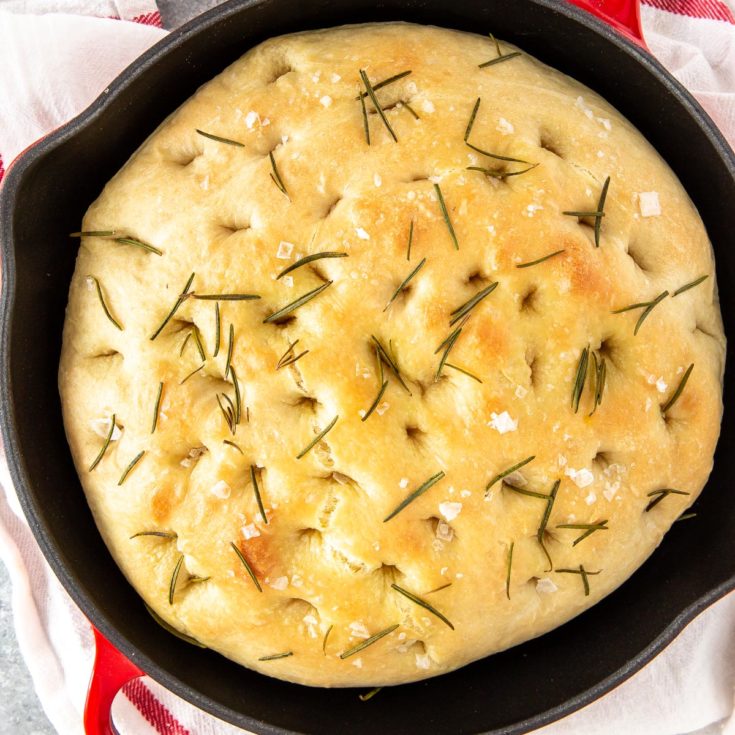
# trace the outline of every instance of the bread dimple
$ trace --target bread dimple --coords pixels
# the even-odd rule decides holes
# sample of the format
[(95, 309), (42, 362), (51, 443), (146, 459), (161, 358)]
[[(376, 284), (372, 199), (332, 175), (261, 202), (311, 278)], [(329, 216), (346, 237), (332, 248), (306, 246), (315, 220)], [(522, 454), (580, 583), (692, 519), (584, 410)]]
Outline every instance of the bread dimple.
[[(677, 178), (628, 121), (592, 91), (525, 54), (479, 69), (497, 53), (492, 41), (470, 34), (411, 24), (372, 24), (274, 38), (243, 56), (169, 117), (110, 182), (84, 218), (83, 231), (110, 230), (161, 249), (162, 256), (108, 237), (83, 237), (70, 292), (59, 380), (69, 444), (96, 522), (124, 574), (159, 616), (203, 644), (268, 675), (320, 686), (387, 685), (439, 674), (552, 629), (592, 605), (622, 583), (655, 548), (673, 521), (696, 499), (709, 474), (719, 429), (724, 348), (712, 252), (703, 224)], [(399, 141), (395, 143), (368, 101), (369, 146), (359, 100), (361, 68), (373, 84), (404, 71), (411, 73), (375, 92)], [(576, 413), (571, 405), (575, 377), (585, 349), (590, 363)], [(606, 177), (610, 182), (596, 248), (593, 217), (563, 212), (595, 212)], [(593, 367), (604, 360), (607, 379), (596, 409)], [(274, 323), (268, 317), (310, 291), (316, 295)], [(319, 259), (276, 278), (303, 256), (327, 252), (345, 255)], [(397, 624), (395, 629), (358, 653), (340, 657), (362, 641)], [(113, 414), (118, 428), (96, 468), (89, 469), (106, 439)], [(633, 333), (645, 307), (613, 313), (633, 304), (649, 303), (667, 291)], [(662, 413), (692, 363), (694, 367), (678, 399)], [(106, 307), (123, 329), (106, 319), (92, 276), (98, 280)], [(497, 475), (528, 458), (523, 468), (486, 488)], [(467, 145), (463, 136), (478, 96), (480, 103)], [(461, 318), (453, 318), (485, 288), (489, 292)], [(428, 488), (395, 514), (402, 501), (426, 484)], [(225, 294), (251, 294), (258, 299), (227, 300)], [(450, 334), (458, 334), (438, 371)], [(171, 598), (172, 574), (183, 557)], [(707, 280), (672, 296), (703, 275)]]

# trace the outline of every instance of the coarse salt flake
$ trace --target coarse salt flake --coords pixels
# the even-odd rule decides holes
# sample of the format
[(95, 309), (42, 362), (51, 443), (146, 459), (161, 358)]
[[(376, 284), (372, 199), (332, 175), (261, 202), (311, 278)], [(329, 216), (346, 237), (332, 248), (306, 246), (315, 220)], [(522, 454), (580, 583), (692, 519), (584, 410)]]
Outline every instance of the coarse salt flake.
[(435, 112), (435, 107), (432, 101), (425, 99), (422, 103), (421, 107), (422, 111), (428, 114)]
[(375, 173), (373, 177), (373, 179), (375, 187), (380, 187), (382, 184), (382, 180), (381, 176), (377, 173)]
[(516, 430), (518, 425), (518, 420), (514, 420), (508, 413), (507, 411), (503, 411), (500, 415), (494, 412), (491, 413), (491, 419), (487, 425), (499, 432), (501, 435)]
[(585, 499), (586, 505), (590, 505), (594, 504), (597, 500), (597, 496), (595, 492), (591, 491)]
[(366, 230), (361, 227), (357, 227), (356, 229), (355, 227), (355, 232), (360, 239), (365, 240), (369, 240), (370, 238), (369, 234), (366, 231)]
[(536, 587), (536, 591), (541, 594), (545, 594), (557, 592), (558, 588), (552, 580), (548, 578), (542, 578), (537, 580)]
[(565, 475), (571, 478), (572, 480), (578, 487), (583, 488), (588, 486), (594, 482), (594, 475), (589, 469), (585, 468), (577, 470), (570, 467), (565, 470)]
[(229, 497), (231, 493), (231, 488), (228, 483), (223, 480), (219, 480), (215, 485), (211, 487), (210, 492), (217, 497), (224, 499)]
[(288, 259), (290, 258), (294, 248), (294, 244), (286, 241), (280, 241), (276, 255), (277, 259)]
[(431, 660), (428, 654), (419, 654), (417, 653), (415, 657), (416, 663), (416, 667), (420, 669), (427, 670), (429, 669), (431, 664)]
[(375, 409), (377, 414), (381, 416), (390, 408), (390, 404), (387, 402), (383, 402)]
[(245, 117), (245, 124), (248, 129), (252, 129), (257, 122), (259, 122), (260, 118), (259, 114), (254, 111), (249, 111)]
[(659, 377), (657, 381), (656, 382), (656, 387), (658, 391), (658, 392), (663, 393), (667, 391), (668, 386), (663, 377)]
[(437, 526), (435, 534), (437, 539), (448, 542), (452, 540), (454, 532), (452, 528), (446, 523), (442, 521), (437, 522)]
[(363, 664), (362, 659), (360, 658), (356, 658), (358, 659), (353, 660), (352, 665), (358, 668), (362, 668)]
[(355, 621), (349, 624), (349, 628), (352, 636), (354, 637), (366, 639), (370, 637), (370, 633), (367, 628), (365, 624), (361, 621)]
[(287, 287), (292, 288), (294, 283), (293, 278), (292, 276), (285, 276), (281, 279), (283, 284)]
[(245, 525), (241, 528), (242, 536), (247, 540), (261, 536), (260, 532), (254, 523)]
[(512, 123), (511, 123), (505, 118), (501, 117), (498, 122), (496, 129), (504, 135), (515, 133), (515, 129)]
[(409, 482), (408, 478), (402, 478), (399, 482), (399, 487), (403, 489), (407, 487)]
[(462, 502), (453, 502), (447, 501), (439, 504), (439, 511), (447, 521), (452, 521), (459, 515), (462, 509)]
[(515, 395), (520, 399), (522, 399), (527, 395), (528, 391), (523, 386), (519, 385), (518, 385), (515, 390)]
[(333, 83), (337, 83), (341, 80), (341, 76), (340, 75), (336, 73), (332, 73), (330, 77), (330, 81)]
[(325, 95), (320, 98), (320, 104), (326, 108), (330, 107), (332, 103), (332, 99), (329, 95)]
[(274, 579), (268, 582), (269, 586), (274, 589), (281, 591), (285, 590), (288, 585), (288, 576), (282, 576)]
[(646, 217), (659, 216), (662, 212), (658, 192), (654, 191), (648, 192), (640, 192), (638, 196), (639, 209), (641, 216)]

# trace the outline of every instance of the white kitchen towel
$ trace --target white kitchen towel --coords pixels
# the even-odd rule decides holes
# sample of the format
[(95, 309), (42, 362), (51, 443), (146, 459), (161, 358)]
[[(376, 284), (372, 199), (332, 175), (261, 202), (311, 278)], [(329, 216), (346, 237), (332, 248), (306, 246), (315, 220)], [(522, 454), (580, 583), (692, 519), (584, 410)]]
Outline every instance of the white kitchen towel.
[[(1, 5), (0, 24), (0, 171), (28, 146), (84, 109), (129, 62), (165, 35), (154, 0), (10, 0)], [(735, 594), (731, 594), (704, 612), (659, 656), (616, 690), (578, 712), (539, 731), (535, 735), (682, 735), (695, 732), (708, 735), (723, 731), (735, 735), (735, 720), (732, 716), (735, 685)], [(60, 735), (80, 735), (83, 731), (82, 714), (93, 658), (93, 645), (89, 625), (50, 571), (27, 526), (5, 468), (0, 457), (0, 556), (8, 568), (13, 586), (13, 610), (18, 641), (46, 713)], [(642, 12), (646, 39), (652, 51), (698, 98), (731, 142), (735, 144), (735, 21), (732, 7), (721, 0), (646, 0)], [(242, 731), (205, 715), (146, 678), (129, 685), (114, 704), (115, 722), (122, 735), (144, 735), (155, 732), (176, 735), (242, 735)], [(380, 706), (379, 695), (364, 706)]]

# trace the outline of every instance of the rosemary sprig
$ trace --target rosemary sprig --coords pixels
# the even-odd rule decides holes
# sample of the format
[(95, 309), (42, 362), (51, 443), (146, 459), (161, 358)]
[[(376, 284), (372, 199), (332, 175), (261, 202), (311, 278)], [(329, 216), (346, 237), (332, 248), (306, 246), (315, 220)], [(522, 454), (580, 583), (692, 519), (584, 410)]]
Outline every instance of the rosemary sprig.
[(366, 639), (339, 655), (343, 660), (355, 654), (360, 652), (396, 630), (399, 626), (399, 624), (395, 624)]
[(492, 34), (488, 34), (496, 47), (497, 57), (488, 61), (478, 65), (478, 68), (484, 68), (521, 56), (521, 52), (517, 51), (506, 54), (502, 54), (498, 41)]
[(592, 376), (595, 384), (593, 402), (593, 407), (589, 415), (590, 417), (596, 412), (597, 408), (601, 403), (606, 381), (606, 361), (603, 356), (598, 360), (596, 353), (592, 352), (593, 361), (594, 363), (592, 372)]
[(280, 370), (282, 368), (295, 363), (309, 352), (308, 348), (297, 355), (294, 355), (294, 349), (296, 345), (300, 340), (298, 339), (291, 343), (286, 351), (279, 360), (276, 366), (276, 370)]
[(576, 523), (558, 524), (555, 528), (585, 530), (579, 537), (575, 539), (572, 545), (575, 546), (582, 541), (597, 531), (604, 530), (609, 530), (608, 524), (608, 520), (604, 520), (594, 523)]
[(694, 366), (693, 362), (687, 369), (681, 379), (674, 392), (664, 405), (660, 408), (663, 415), (678, 401), (688, 381)]
[(398, 142), (397, 137), (390, 124), (382, 108), (378, 102), (373, 88), (369, 80), (365, 71), (361, 69), (359, 73), (366, 91), (388, 131), (395, 142)]
[(469, 377), (482, 385), (483, 382), (478, 376), (466, 369), (457, 365), (445, 361), (444, 366), (445, 367), (451, 368)]
[(259, 657), (258, 661), (269, 661), (281, 659), (289, 657), (294, 655), (292, 650), (291, 651), (275, 654)]
[[(611, 178), (608, 176), (604, 182), (600, 197), (598, 201), (597, 210), (600, 212), (604, 213), (604, 209)], [(595, 218), (594, 232), (595, 244), (596, 248), (600, 246), (600, 240), (602, 217), (600, 216)]]
[(88, 278), (92, 279), (95, 285), (98, 297), (103, 310), (108, 319), (118, 330), (123, 331), (123, 327), (121, 325), (114, 317), (111, 313), (105, 301), (100, 282), (95, 276), (89, 274)]
[(466, 144), (470, 136), (481, 102), (481, 98), (478, 97), (474, 105), (469, 119), (467, 124), (463, 139)]
[(241, 455), (244, 455), (244, 453), (240, 446), (233, 441), (225, 439), (223, 442), (225, 444), (232, 447), (238, 451)]
[(148, 536), (164, 538), (170, 540), (177, 539), (177, 534), (172, 532), (156, 531), (143, 531), (134, 534), (128, 538), (131, 540), (140, 537)]
[(114, 413), (111, 418), (111, 422), (109, 431), (98, 454), (87, 470), (90, 472), (93, 471), (103, 458), (111, 442), (115, 427), (116, 427), (116, 416)]
[(525, 160), (493, 153), (480, 148), (466, 141), (466, 145), (473, 150), (489, 158), (506, 162), (519, 163), (534, 166), (539, 164), (533, 164), (529, 161)]
[(198, 367), (196, 368), (188, 374), (180, 381), (180, 385), (181, 385), (185, 384), (188, 380), (205, 367), (205, 363), (203, 363)]
[(428, 479), (412, 492), (391, 511), (383, 520), (384, 523), (389, 521), (402, 511), (411, 503), (427, 491), (438, 482), (445, 477), (445, 471), (440, 471)]
[(582, 352), (578, 364), (573, 387), (571, 401), (571, 406), (575, 414), (578, 412), (580, 402), (587, 375), (590, 349), (588, 345)]
[(322, 647), (323, 653), (326, 657), (326, 647), (328, 638), (331, 633), (333, 628), (333, 624), (330, 624), (323, 638)]
[(480, 172), (487, 176), (501, 180), (504, 180), (510, 177), (518, 176), (526, 173), (534, 169), (540, 165), (539, 163), (535, 163), (522, 170), (518, 171), (507, 171), (477, 166), (468, 166), (466, 170), (471, 170)]
[[(407, 70), (392, 76), (381, 81), (372, 86), (373, 91), (376, 91), (394, 82), (411, 74), (411, 70)], [(368, 96), (368, 92), (362, 92), (355, 100), (364, 99)]]
[(123, 484), (129, 474), (142, 458), (146, 454), (145, 450), (142, 450), (129, 464), (124, 470), (117, 484), (120, 486)]
[(455, 628), (453, 624), (440, 612), (429, 603), (421, 598), (396, 584), (394, 583), (390, 585), (393, 589), (413, 602), (426, 610), (438, 618), (447, 625), (450, 629), (454, 630)]
[(155, 340), (161, 332), (173, 317), (184, 302), (191, 295), (189, 290), (193, 281), (195, 275), (193, 272), (189, 278), (182, 293), (178, 297), (173, 307), (160, 325), (150, 337), (151, 341)]
[(553, 570), (553, 563), (544, 542), (544, 536), (561, 481), (557, 479), (552, 487), (547, 499), (547, 505), (540, 525), (537, 534), (537, 539), (549, 562), (550, 567), (549, 571)]
[(491, 479), (486, 486), (485, 493), (487, 494), (492, 486), (509, 475), (526, 465), (535, 459), (535, 455), (531, 455), (498, 474)]
[(443, 218), (447, 227), (455, 249), (458, 250), (459, 246), (456, 234), (449, 215), (442, 192), (438, 183), (434, 183), (433, 185), (438, 199)]
[(251, 464), (250, 467), (250, 474), (251, 482), (259, 510), (265, 524), (268, 525), (269, 523), (262, 500), (256, 473), (256, 467)]
[(231, 364), (234, 346), (234, 325), (230, 322), (229, 330), (228, 349), (226, 358), (225, 373), (225, 380), (228, 378), (231, 367)]
[(170, 580), (168, 597), (169, 605), (173, 605), (176, 585), (180, 572), (182, 566), (184, 561), (184, 556), (185, 555), (181, 554), (175, 566)]
[(336, 424), (339, 416), (335, 416), (325, 429), (318, 434), (296, 457), (296, 459), (300, 459), (304, 457), (315, 445), (323, 439)]
[[(375, 345), (379, 364), (384, 363), (391, 371), (404, 389), (411, 395), (412, 395), (410, 390), (406, 384), (395, 361), (377, 338), (373, 335), (370, 336)], [(380, 368), (381, 374), (382, 372), (382, 368)]]
[(450, 318), (449, 327), (453, 326), (479, 304), (482, 300), (496, 289), (499, 283), (497, 281), (492, 283), (478, 292), (467, 301), (455, 309), (450, 314)]
[(113, 238), (116, 243), (134, 246), (157, 255), (162, 256), (164, 252), (150, 244), (135, 238), (124, 236)]
[(244, 147), (243, 143), (206, 132), (196, 128), (196, 133), (206, 138), (210, 139), (214, 141), (231, 145), (238, 147)]
[(673, 292), (672, 297), (675, 297), (684, 292), (690, 289), (695, 287), (701, 283), (708, 278), (708, 275), (704, 275), (684, 285)]
[(411, 281), (418, 273), (422, 269), (426, 262), (426, 258), (423, 258), (420, 262), (411, 272), (397, 288), (384, 308), (384, 312), (388, 309), (401, 292), (406, 288)]
[(261, 295), (240, 293), (220, 294), (200, 294), (192, 293), (191, 296), (195, 299), (199, 300), (220, 301), (232, 301), (257, 300), (261, 298)]
[(637, 322), (634, 329), (634, 335), (637, 335), (638, 331), (645, 320), (654, 308), (669, 295), (669, 291), (664, 291), (652, 300), (647, 302), (641, 302), (634, 304), (612, 311), (613, 314), (617, 314), (641, 308), (644, 309)]
[(414, 228), (414, 223), (413, 218), (410, 223), (409, 234), (407, 249), (407, 261), (410, 261), (411, 255), (411, 249), (413, 240)]
[(313, 299), (330, 286), (334, 282), (330, 280), (318, 287), (308, 292), (275, 312), (272, 313), (263, 320), (263, 323), (273, 323), (278, 321)]
[(506, 595), (508, 600), (511, 600), (510, 593), (511, 575), (513, 558), (514, 546), (515, 542), (513, 541), (510, 545), (508, 555), (507, 567), (506, 578)]
[(580, 575), (583, 583), (584, 591), (585, 596), (589, 596), (590, 592), (589, 580), (588, 577), (593, 575), (597, 575), (601, 573), (601, 570), (595, 572), (587, 571), (581, 563), (578, 569), (557, 569), (555, 573), (563, 573), (576, 574)]
[(371, 699), (383, 689), (383, 687), (377, 687), (367, 692), (359, 695), (359, 699), (363, 702), (367, 702)]
[(234, 420), (235, 424), (239, 424), (241, 419), (242, 406), (241, 395), (239, 385), (239, 381), (234, 366), (230, 365), (231, 378), (235, 393), (235, 397)]
[(215, 302), (215, 344), (213, 353), (213, 357), (217, 357), (220, 348), (221, 336), (221, 316), (219, 302)]
[(194, 324), (192, 331), (193, 337), (202, 362), (206, 361), (206, 355), (201, 337), (200, 329)]
[(363, 120), (364, 131), (365, 133), (367, 145), (370, 146), (371, 144), (369, 124), (369, 121), (366, 108), (364, 94), (360, 94), (359, 98)]
[(349, 257), (349, 253), (338, 251), (325, 251), (305, 256), (301, 258), (281, 271), (276, 277), (277, 280), (297, 269), (314, 261), (326, 258), (338, 258)]
[(157, 425), (164, 383), (160, 381), (157, 393), (156, 401), (155, 401), (153, 418), (151, 428), (151, 435), (155, 432)]
[(243, 554), (236, 544), (234, 542), (230, 542), (230, 544), (233, 549), (243, 565), (258, 591), (262, 593), (262, 588), (252, 568)]
[(203, 649), (208, 648), (194, 638), (183, 633), (169, 624), (164, 620), (151, 608), (144, 602), (144, 606), (153, 619), (164, 629), (176, 637), (190, 644)]
[(541, 257), (535, 260), (518, 264), (517, 263), (515, 267), (520, 269), (534, 266), (544, 262), (560, 254), (565, 252), (565, 249), (560, 249), (549, 254)]
[(278, 170), (274, 156), (272, 151), (268, 153), (272, 169), (272, 172), (270, 173), (270, 177), (279, 190), (288, 198), (289, 198), (287, 190)]
[(376, 397), (371, 405), (362, 418), (361, 416), (361, 421), (366, 421), (378, 406), (386, 390), (388, 385), (388, 381), (386, 379), (382, 384)]
[(657, 490), (647, 493), (647, 497), (653, 498), (652, 499), (645, 508), (645, 512), (648, 512), (661, 502), (665, 498), (672, 494), (686, 496), (690, 495), (691, 493), (684, 491), (668, 488), (665, 489)]

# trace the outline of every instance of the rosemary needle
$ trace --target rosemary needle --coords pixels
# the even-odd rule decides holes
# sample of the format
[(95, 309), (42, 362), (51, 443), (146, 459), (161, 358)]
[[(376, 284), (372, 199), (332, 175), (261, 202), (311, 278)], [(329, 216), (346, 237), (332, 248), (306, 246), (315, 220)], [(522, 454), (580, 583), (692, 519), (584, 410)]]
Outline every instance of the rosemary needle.
[(390, 356), (381, 343), (374, 335), (370, 336), (375, 345), (378, 358), (379, 370), (382, 376), (382, 367), (379, 366), (383, 363), (390, 369), (403, 388), (411, 395), (412, 395), (410, 390), (403, 379), (397, 364), (394, 359)]
[(440, 612), (429, 603), (421, 598), (396, 584), (394, 583), (390, 586), (399, 593), (437, 617), (449, 627), (453, 630), (455, 629), (454, 625)]
[(243, 143), (206, 132), (196, 128), (196, 131), (199, 135), (217, 142), (223, 143), (231, 145), (238, 147), (244, 147)]
[(151, 608), (144, 602), (146, 609), (153, 619), (164, 629), (176, 637), (192, 645), (194, 645), (200, 648), (206, 649), (207, 647), (192, 637), (185, 634), (173, 627), (164, 620)]
[(253, 294), (238, 293), (224, 294), (199, 294), (193, 293), (192, 297), (199, 300), (222, 301), (234, 301), (253, 300), (257, 300), (261, 298), (259, 295)]
[(600, 358), (599, 362), (596, 354), (593, 352), (594, 367), (592, 373), (595, 383), (593, 406), (592, 410), (589, 415), (590, 417), (596, 412), (597, 408), (601, 403), (606, 382), (606, 373), (607, 371), (605, 358)]
[(161, 332), (173, 317), (185, 300), (189, 297), (190, 293), (189, 290), (193, 281), (195, 274), (191, 273), (183, 291), (178, 297), (173, 307), (163, 321), (150, 338), (151, 341), (155, 340)]
[(590, 595), (590, 589), (588, 577), (592, 575), (596, 575), (600, 574), (600, 571), (593, 572), (585, 570), (584, 566), (580, 564), (578, 569), (557, 569), (555, 573), (567, 573), (580, 575), (583, 583), (585, 597)]
[(151, 429), (151, 434), (155, 432), (157, 425), (158, 418), (164, 384), (163, 382), (160, 382), (158, 388), (157, 395), (154, 407), (154, 411)]
[[(372, 86), (373, 91), (376, 91), (394, 82), (411, 74), (412, 72), (409, 70), (399, 73), (379, 82)], [(367, 92), (362, 92), (356, 99), (363, 99), (368, 96)]]
[(241, 449), (239, 445), (234, 442), (230, 440), (224, 439), (223, 443), (234, 448), (235, 449), (242, 455), (244, 454), (243, 450)]
[(365, 702), (369, 701), (371, 699), (383, 689), (383, 687), (377, 687), (365, 693), (359, 695), (360, 701)]
[[(447, 361), (450, 353), (461, 334), (462, 330), (462, 325), (456, 329), (452, 333), (445, 341), (442, 346), (446, 345), (440, 361), (435, 376), (435, 380), (438, 380)], [(437, 349), (441, 349), (441, 347)]]
[(202, 363), (201, 365), (192, 371), (188, 374), (180, 381), (180, 385), (182, 385), (188, 381), (188, 380), (205, 367), (205, 363)]
[(408, 242), (407, 249), (407, 260), (410, 261), (411, 255), (411, 249), (413, 240), (414, 226), (414, 222), (412, 219), (410, 223)]
[(213, 357), (217, 356), (219, 352), (221, 339), (221, 316), (219, 302), (215, 302), (215, 344), (213, 353)]
[(333, 628), (333, 624), (330, 624), (325, 634), (323, 639), (322, 646), (323, 653), (326, 657), (326, 649), (327, 641), (331, 633)]
[(256, 468), (254, 465), (250, 465), (250, 477), (259, 511), (266, 526), (269, 523), (262, 500), (257, 479)]
[(181, 554), (174, 568), (171, 578), (169, 586), (169, 592), (168, 597), (169, 605), (173, 605), (176, 585), (180, 572), (182, 566), (184, 561), (184, 556), (185, 555)]
[(684, 292), (698, 285), (708, 278), (708, 275), (704, 275), (684, 285), (673, 292), (672, 297), (675, 297)]
[(475, 103), (468, 122), (464, 135), (464, 142), (467, 142), (470, 136), (475, 120), (481, 101), (481, 97), (478, 97)]
[(604, 520), (594, 523), (576, 523), (558, 524), (556, 528), (570, 529), (585, 530), (579, 537), (575, 539), (572, 545), (575, 546), (583, 540), (587, 538), (595, 532), (601, 530), (609, 530), (608, 525), (607, 527), (608, 520)]
[(487, 176), (501, 180), (504, 180), (508, 178), (518, 176), (526, 173), (534, 169), (540, 165), (539, 163), (535, 163), (520, 171), (507, 171), (491, 169), (485, 167), (475, 166), (468, 166), (466, 170), (472, 170), (480, 172)]
[(466, 141), (466, 145), (473, 150), (487, 157), (502, 161), (518, 163), (529, 165), (536, 165), (538, 164), (533, 164), (529, 161), (522, 159), (492, 153), (478, 147)]
[(100, 282), (95, 276), (89, 274), (88, 278), (94, 282), (99, 301), (105, 314), (108, 319), (118, 330), (123, 331), (123, 327), (112, 315), (105, 301)]
[(154, 531), (144, 531), (136, 533), (129, 537), (130, 540), (140, 537), (148, 536), (157, 537), (173, 540), (177, 538), (177, 534), (172, 532)]
[(674, 405), (681, 395), (694, 367), (694, 363), (691, 363), (687, 369), (674, 392), (667, 402), (661, 407), (662, 414), (664, 414)]
[(359, 98), (363, 120), (364, 130), (367, 144), (369, 147), (371, 143), (370, 136), (369, 121), (368, 117), (365, 103), (364, 94), (360, 94)]
[(509, 549), (508, 556), (506, 578), (506, 595), (508, 600), (511, 600), (510, 593), (511, 576), (513, 556), (514, 546), (515, 542), (511, 542)]
[(470, 371), (462, 367), (445, 361), (444, 366), (455, 370), (469, 377), (482, 385), (483, 381), (479, 377)]
[(532, 461), (535, 459), (535, 454), (524, 459), (498, 474), (491, 479), (486, 486), (485, 491), (487, 493), (493, 485)]
[(229, 332), (228, 349), (226, 358), (225, 375), (225, 380), (228, 378), (231, 367), (231, 362), (233, 353), (234, 343), (234, 325), (231, 323), (229, 327)]
[(388, 381), (386, 379), (382, 384), (376, 397), (364, 416), (361, 417), (361, 421), (366, 421), (378, 406), (386, 390), (388, 385)]
[(104, 238), (113, 237), (117, 235), (116, 231), (112, 230), (97, 230), (93, 231), (80, 231), (69, 233), (69, 237), (75, 238), (88, 237), (102, 237)]
[(397, 137), (385, 115), (384, 111), (378, 102), (373, 88), (369, 80), (365, 71), (361, 69), (359, 73), (363, 82), (366, 91), (388, 131), (395, 142), (398, 142)]
[(123, 484), (129, 474), (142, 458), (146, 452), (143, 450), (134, 458), (124, 470), (117, 484), (120, 486)]
[(459, 248), (457, 237), (448, 212), (442, 192), (438, 183), (434, 183), (433, 185), (438, 199), (443, 218), (447, 227), (455, 248), (457, 251)]
[(191, 337), (191, 331), (188, 331), (182, 343), (179, 353), (179, 357), (183, 356), (184, 351), (187, 345), (189, 340)]
[(236, 544), (234, 542), (230, 542), (231, 546), (237, 555), (243, 565), (258, 591), (262, 593), (262, 588), (252, 568), (243, 554)]
[(200, 356), (202, 362), (206, 362), (206, 355), (201, 337), (200, 331), (195, 324), (192, 329), (192, 333), (194, 338), (194, 341)]
[(521, 52), (517, 51), (506, 54), (502, 54), (498, 41), (493, 34), (489, 34), (490, 39), (494, 42), (496, 49), (497, 57), (488, 61), (478, 65), (478, 68), (485, 68), (517, 57), (521, 55)]
[(544, 262), (560, 254), (565, 252), (565, 249), (560, 249), (549, 254), (541, 257), (535, 260), (518, 264), (514, 267), (519, 268), (526, 268), (534, 266)]
[(134, 246), (157, 255), (162, 256), (164, 252), (150, 244), (137, 239), (125, 236), (126, 237), (118, 237), (114, 238), (115, 243), (126, 244)]
[(668, 291), (664, 291), (647, 305), (643, 312), (641, 314), (635, 326), (634, 331), (634, 335), (637, 335), (638, 331), (645, 320), (658, 303), (659, 303), (668, 295)]
[(231, 378), (235, 393), (235, 407), (234, 416), (235, 424), (240, 424), (241, 412), (242, 404), (238, 378), (234, 366), (230, 365)]
[(272, 151), (268, 153), (272, 169), (272, 173), (269, 175), (279, 190), (289, 199), (289, 196), (285, 186), (278, 170), (274, 156)]
[(578, 412), (579, 406), (587, 375), (590, 347), (583, 348), (578, 364), (572, 392), (571, 405), (575, 414)]
[(653, 498), (648, 504), (645, 509), (645, 512), (649, 512), (652, 509), (665, 498), (672, 494), (686, 496), (691, 494), (689, 492), (667, 488), (665, 489), (657, 490), (647, 493), (647, 497)]
[(339, 416), (335, 416), (326, 428), (317, 435), (296, 457), (296, 459), (300, 459), (304, 457), (317, 443), (321, 441), (334, 426), (337, 422)]
[(257, 660), (262, 661), (269, 661), (281, 659), (289, 657), (294, 655), (292, 651), (286, 652), (264, 656), (261, 657)]
[(422, 269), (426, 262), (426, 258), (423, 258), (420, 262), (411, 272), (397, 288), (384, 308), (384, 312), (388, 309), (401, 292), (406, 288), (411, 281), (418, 273)]
[(297, 355), (294, 354), (294, 347), (300, 341), (298, 339), (291, 343), (286, 351), (279, 360), (276, 366), (276, 370), (278, 370), (289, 365), (293, 364), (310, 352), (308, 349), (303, 351)]
[(595, 218), (594, 232), (595, 246), (600, 247), (600, 238), (602, 218), (604, 211), (605, 204), (610, 183), (610, 176), (608, 176), (604, 183), (598, 203), (597, 209), (601, 214)]
[(363, 650), (396, 630), (399, 626), (399, 624), (395, 624), (366, 639), (339, 655), (343, 660)]
[(384, 524), (393, 518), (403, 510), (411, 503), (428, 490), (443, 478), (445, 477), (445, 471), (440, 471), (431, 477), (410, 494), (383, 519)]
[(276, 280), (278, 280), (289, 273), (309, 263), (320, 259), (329, 258), (338, 258), (349, 257), (349, 254), (341, 251), (325, 251), (305, 256), (288, 266), (276, 276)]
[(450, 327), (460, 320), (480, 303), (482, 300), (496, 289), (499, 283), (497, 280), (478, 292), (467, 301), (452, 311), (450, 315)]
[(112, 439), (113, 434), (116, 427), (116, 416), (114, 413), (111, 418), (111, 422), (109, 431), (101, 448), (98, 454), (87, 470), (90, 472), (93, 471), (102, 459), (108, 448)]
[(549, 571), (553, 570), (553, 563), (544, 543), (544, 536), (561, 481), (557, 478), (547, 498), (547, 506), (537, 533), (537, 539), (549, 562), (550, 567)]
[(263, 320), (263, 323), (273, 323), (278, 321), (308, 302), (317, 296), (327, 288), (334, 282), (330, 280), (318, 287), (308, 292), (275, 312), (272, 313)]

